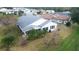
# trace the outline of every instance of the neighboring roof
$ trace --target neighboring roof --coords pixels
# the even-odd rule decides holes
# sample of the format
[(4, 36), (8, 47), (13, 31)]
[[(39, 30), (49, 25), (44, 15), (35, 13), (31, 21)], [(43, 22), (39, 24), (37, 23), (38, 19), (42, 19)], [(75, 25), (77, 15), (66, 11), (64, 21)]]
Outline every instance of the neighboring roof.
[(21, 16), (17, 22), (17, 26), (18, 25), (22, 28), (23, 28), (28, 25), (32, 23), (40, 18), (39, 16), (28, 15), (26, 16)]
[(60, 20), (67, 20), (71, 17), (70, 16), (64, 13), (55, 13), (53, 14), (42, 14), (41, 17), (42, 17), (49, 20), (51, 19)]
[(57, 13), (53, 15), (53, 19), (62, 20), (69, 20), (70, 16), (66, 14), (57, 14)]
[(52, 19), (53, 19), (53, 15), (51, 14), (42, 14), (41, 17), (49, 20)]
[(67, 12), (55, 12), (55, 14), (58, 14), (68, 16), (71, 14)]

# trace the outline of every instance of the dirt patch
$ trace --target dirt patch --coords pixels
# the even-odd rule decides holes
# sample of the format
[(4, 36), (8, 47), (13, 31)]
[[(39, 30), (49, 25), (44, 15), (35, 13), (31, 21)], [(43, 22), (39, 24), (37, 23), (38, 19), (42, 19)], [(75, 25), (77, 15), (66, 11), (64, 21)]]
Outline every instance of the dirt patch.
[(72, 31), (71, 27), (67, 27), (64, 25), (59, 25), (58, 29), (59, 28), (60, 29), (59, 33), (62, 38), (63, 39), (70, 35)]
[(17, 16), (13, 15), (6, 15), (2, 17), (0, 17), (0, 25), (5, 25), (16, 24)]

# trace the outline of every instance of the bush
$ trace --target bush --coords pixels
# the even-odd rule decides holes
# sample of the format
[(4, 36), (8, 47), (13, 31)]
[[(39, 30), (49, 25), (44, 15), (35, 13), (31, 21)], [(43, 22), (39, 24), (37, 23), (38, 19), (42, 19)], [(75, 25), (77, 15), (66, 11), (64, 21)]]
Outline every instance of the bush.
[(35, 30), (33, 29), (27, 33), (28, 37), (28, 40), (32, 40), (43, 37), (47, 32), (46, 30)]
[(11, 46), (15, 45), (14, 44), (15, 38), (13, 35), (6, 35), (1, 41), (1, 47), (4, 48), (5, 48), (5, 50), (9, 51)]

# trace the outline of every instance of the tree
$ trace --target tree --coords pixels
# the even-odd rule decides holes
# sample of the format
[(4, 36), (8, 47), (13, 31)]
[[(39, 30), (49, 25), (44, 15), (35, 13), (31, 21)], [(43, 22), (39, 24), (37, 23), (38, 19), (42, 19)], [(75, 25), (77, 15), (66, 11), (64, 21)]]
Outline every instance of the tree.
[(8, 35), (4, 37), (1, 41), (1, 46), (3, 49), (4, 47), (6, 51), (9, 51), (11, 46), (13, 46), (14, 45), (15, 37), (11, 35)]
[(72, 12), (71, 17), (71, 19), (73, 23), (75, 23), (79, 24), (79, 8), (77, 7), (73, 8), (71, 8), (71, 14)]
[(71, 25), (70, 21), (69, 23), (68, 21), (66, 24), (67, 27), (70, 27)]
[(18, 11), (19, 16), (22, 16), (24, 12), (20, 10), (21, 11)]

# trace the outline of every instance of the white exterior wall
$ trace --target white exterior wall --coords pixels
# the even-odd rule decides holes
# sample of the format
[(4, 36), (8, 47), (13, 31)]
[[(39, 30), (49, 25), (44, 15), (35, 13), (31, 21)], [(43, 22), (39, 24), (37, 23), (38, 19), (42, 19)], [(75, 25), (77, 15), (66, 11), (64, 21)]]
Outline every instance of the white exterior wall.
[[(49, 22), (43, 26), (42, 27), (38, 27), (40, 26), (36, 24), (37, 26), (32, 25), (33, 29), (42, 29), (48, 27), (48, 33), (50, 29), (52, 31), (53, 31), (57, 29), (57, 23), (51, 22), (52, 21)], [(55, 26), (55, 28), (51, 29), (50, 26)]]
[[(57, 23), (50, 22), (45, 25), (43, 26), (42, 27), (41, 29), (48, 27), (48, 32), (49, 30), (53, 31), (57, 29)], [(50, 28), (50, 26), (55, 26), (55, 28), (53, 29)]]

